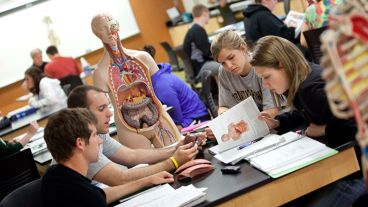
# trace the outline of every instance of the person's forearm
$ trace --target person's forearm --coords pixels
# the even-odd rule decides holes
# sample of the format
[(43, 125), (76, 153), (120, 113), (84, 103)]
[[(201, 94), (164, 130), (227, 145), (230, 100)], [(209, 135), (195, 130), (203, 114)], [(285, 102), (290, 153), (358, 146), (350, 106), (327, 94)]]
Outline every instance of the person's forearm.
[(137, 180), (144, 177), (163, 171), (173, 172), (171, 171), (175, 170), (175, 167), (170, 159), (171, 158), (169, 158), (165, 160), (155, 164), (144, 167), (132, 168), (131, 169), (122, 171), (122, 176), (124, 181), (121, 183), (126, 183), (130, 181)]
[(27, 144), (34, 134), (27, 133), (23, 138), (18, 141), (23, 147)]
[(107, 165), (99, 171), (97, 173), (92, 179), (110, 186), (115, 186), (125, 184), (154, 174), (160, 172), (164, 170), (169, 171), (174, 171), (175, 167), (170, 159), (166, 160), (156, 164), (144, 167), (133, 168), (126, 170), (121, 169), (117, 164), (111, 163)]
[(106, 195), (106, 200), (108, 204), (109, 204), (125, 196), (135, 192), (145, 187), (147, 187), (151, 185), (150, 181), (149, 183), (149, 178), (146, 177), (123, 185), (116, 186), (103, 189)]
[(175, 151), (175, 147), (168, 147), (170, 148), (158, 149), (138, 149), (134, 150), (134, 155), (132, 158), (133, 164), (137, 164), (144, 163), (151, 164), (159, 162), (168, 158), (173, 155)]

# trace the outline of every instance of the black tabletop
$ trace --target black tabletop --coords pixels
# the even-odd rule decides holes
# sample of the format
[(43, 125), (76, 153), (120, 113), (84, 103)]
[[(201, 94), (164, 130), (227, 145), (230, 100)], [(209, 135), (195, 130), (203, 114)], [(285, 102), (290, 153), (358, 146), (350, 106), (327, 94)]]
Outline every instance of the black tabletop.
[[(245, 161), (242, 161), (236, 165), (241, 166), (241, 172), (235, 175), (229, 174), (222, 174), (221, 170), (225, 165), (215, 158), (208, 151), (207, 147), (203, 152), (196, 157), (206, 159), (210, 161), (214, 167), (213, 171), (199, 176), (191, 180), (178, 181), (175, 175), (175, 182), (171, 185), (176, 189), (182, 186), (185, 186), (191, 184), (198, 188), (207, 188), (206, 193), (206, 201), (197, 206), (214, 206), (238, 196), (248, 192), (256, 188), (273, 181), (274, 179), (262, 172), (253, 167)], [(342, 151), (348, 148), (355, 146), (357, 144), (354, 142), (349, 142), (334, 148), (339, 151)]]
[(206, 187), (206, 201), (198, 205), (200, 206), (212, 206), (223, 202), (232, 198), (250, 191), (264, 184), (272, 181), (273, 179), (267, 175), (253, 167), (245, 161), (243, 161), (238, 164), (241, 168), (241, 172), (237, 174), (222, 174), (221, 170), (225, 165), (215, 158), (208, 151), (208, 147), (202, 152), (204, 153), (198, 155), (198, 158), (202, 158), (206, 159), (210, 161), (214, 167), (214, 170), (208, 173), (198, 176), (191, 180), (177, 181), (172, 185), (175, 188), (177, 188), (191, 184), (198, 188)]

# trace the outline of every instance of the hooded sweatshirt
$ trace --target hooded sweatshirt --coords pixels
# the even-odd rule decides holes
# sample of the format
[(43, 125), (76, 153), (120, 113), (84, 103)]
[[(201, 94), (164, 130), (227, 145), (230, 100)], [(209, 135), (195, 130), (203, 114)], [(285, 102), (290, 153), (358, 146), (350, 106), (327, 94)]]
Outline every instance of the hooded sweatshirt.
[(188, 85), (179, 78), (171, 73), (171, 65), (169, 64), (162, 63), (157, 65), (160, 69), (156, 73), (152, 75), (152, 82), (155, 94), (162, 103), (173, 107), (174, 111), (170, 113), (170, 115), (175, 123), (175, 124), (180, 125), (183, 127), (187, 127), (192, 123), (193, 119), (208, 115), (207, 109), (196, 93), (190, 89)]
[(295, 32), (295, 28), (289, 27), (285, 24), (266, 7), (260, 4), (252, 4), (245, 9), (243, 13), (245, 17), (244, 22), (245, 28), (246, 34), (245, 32), (246, 39), (255, 42), (259, 39), (265, 36), (269, 35), (273, 35), (285, 38), (292, 42), (296, 43), (298, 41), (294, 37)]

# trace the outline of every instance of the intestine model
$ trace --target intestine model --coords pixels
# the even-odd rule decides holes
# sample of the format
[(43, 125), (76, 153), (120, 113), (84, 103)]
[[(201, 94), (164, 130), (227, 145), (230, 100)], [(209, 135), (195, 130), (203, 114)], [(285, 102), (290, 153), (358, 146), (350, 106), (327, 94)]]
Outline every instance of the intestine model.
[(356, 138), (362, 150), (362, 164), (365, 176), (368, 174), (367, 168), (368, 152), (368, 136), (367, 132), (368, 116), (368, 19), (368, 4), (366, 0), (348, 0), (343, 4), (336, 8), (330, 18), (330, 28), (321, 35), (323, 57), (321, 63), (324, 68), (323, 76), (327, 83), (325, 87), (329, 101), (330, 107), (335, 116), (346, 119), (355, 117), (358, 128)]
[(162, 147), (176, 142), (179, 138), (177, 128), (169, 117), (163, 117), (163, 107), (155, 95), (152, 86), (150, 71), (146, 64), (137, 58), (131, 55), (122, 47), (118, 33), (119, 29), (119, 23), (108, 14), (99, 14), (94, 17), (92, 21), (92, 30), (103, 42), (105, 49), (108, 53), (110, 58), (110, 64), (105, 68), (109, 68), (101, 75), (104, 76), (108, 73), (107, 83), (110, 97), (112, 100), (116, 114), (115, 121), (119, 123), (123, 130), (127, 130), (141, 134), (151, 141), (155, 147)]

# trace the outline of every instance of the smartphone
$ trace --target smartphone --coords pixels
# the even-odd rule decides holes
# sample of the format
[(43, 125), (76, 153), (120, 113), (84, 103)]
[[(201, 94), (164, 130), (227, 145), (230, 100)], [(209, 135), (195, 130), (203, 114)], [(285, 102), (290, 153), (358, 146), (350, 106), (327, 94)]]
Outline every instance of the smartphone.
[(226, 166), (221, 169), (221, 170), (223, 174), (236, 174), (240, 172), (241, 167), (239, 166)]

